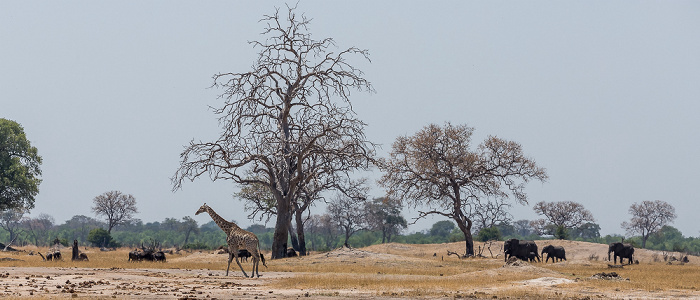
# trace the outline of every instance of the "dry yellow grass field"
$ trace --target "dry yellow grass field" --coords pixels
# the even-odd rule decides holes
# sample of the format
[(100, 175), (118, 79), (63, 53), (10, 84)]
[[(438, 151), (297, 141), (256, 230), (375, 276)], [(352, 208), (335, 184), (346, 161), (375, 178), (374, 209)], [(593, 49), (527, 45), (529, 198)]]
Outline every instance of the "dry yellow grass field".
[[(224, 299), (309, 297), (330, 299), (337, 298), (468, 298), (491, 299), (496, 298), (527, 299), (592, 298), (637, 299), (660, 298), (700, 298), (700, 259), (691, 255), (689, 264), (666, 263), (661, 252), (636, 249), (635, 254), (640, 263), (612, 269), (607, 266), (607, 245), (567, 241), (536, 241), (540, 248), (548, 244), (561, 245), (567, 249), (567, 261), (554, 263), (527, 263), (505, 264), (501, 250), (502, 242), (491, 244), (490, 249), (483, 252), (486, 258), (461, 259), (447, 252), (464, 252), (464, 243), (455, 243), (424, 245), (388, 244), (376, 245), (360, 249), (341, 248), (327, 253), (314, 253), (308, 256), (266, 261), (269, 267), (261, 269), (263, 277), (255, 279), (244, 278), (235, 262), (231, 267), (231, 276), (224, 277), (227, 255), (206, 251), (169, 255), (166, 263), (147, 262), (127, 263), (128, 249), (104, 252), (91, 248), (83, 251), (91, 258), (89, 262), (54, 261), (46, 262), (37, 255), (28, 255), (30, 250), (46, 252), (47, 248), (23, 248), (24, 252), (0, 254), (0, 297), (25, 298), (87, 297), (92, 298), (177, 298)], [(595, 274), (616, 272), (619, 277), (602, 279)], [(243, 262), (244, 267), (249, 275), (253, 263)], [(70, 255), (70, 248), (65, 248), (64, 255)], [(671, 256), (680, 257), (680, 253), (667, 253)], [(485, 246), (477, 242), (476, 248)]]

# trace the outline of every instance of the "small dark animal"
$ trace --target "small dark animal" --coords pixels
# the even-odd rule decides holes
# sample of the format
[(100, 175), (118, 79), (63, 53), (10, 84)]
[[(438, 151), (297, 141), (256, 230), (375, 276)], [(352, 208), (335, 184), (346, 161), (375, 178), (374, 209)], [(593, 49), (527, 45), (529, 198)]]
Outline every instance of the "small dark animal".
[(238, 252), (238, 257), (245, 261), (250, 257), (252, 257), (252, 255), (248, 250), (244, 249), (239, 249)]
[(537, 257), (538, 259), (538, 254), (535, 252), (530, 252), (528, 255), (527, 260), (530, 262), (535, 262), (536, 260)]
[(46, 258), (47, 261), (49, 261), (53, 260), (53, 253), (47, 253)]
[(79, 253), (78, 258), (78, 260), (89, 261), (88, 256), (84, 253)]
[(286, 257), (295, 257), (297, 256), (297, 252), (292, 248), (291, 247), (287, 249), (286, 253)]
[(58, 261), (59, 259), (60, 261), (62, 257), (61, 256), (61, 252), (58, 250), (56, 250), (53, 254), (53, 260)]

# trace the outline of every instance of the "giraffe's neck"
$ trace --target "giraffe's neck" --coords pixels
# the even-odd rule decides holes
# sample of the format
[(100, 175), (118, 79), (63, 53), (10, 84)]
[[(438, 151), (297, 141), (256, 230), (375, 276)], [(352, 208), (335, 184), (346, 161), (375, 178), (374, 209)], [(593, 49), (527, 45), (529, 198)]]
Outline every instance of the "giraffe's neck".
[(235, 223), (227, 221), (222, 217), (217, 214), (211, 207), (207, 207), (207, 211), (215, 223), (223, 230), (227, 233), (238, 228), (239, 228)]

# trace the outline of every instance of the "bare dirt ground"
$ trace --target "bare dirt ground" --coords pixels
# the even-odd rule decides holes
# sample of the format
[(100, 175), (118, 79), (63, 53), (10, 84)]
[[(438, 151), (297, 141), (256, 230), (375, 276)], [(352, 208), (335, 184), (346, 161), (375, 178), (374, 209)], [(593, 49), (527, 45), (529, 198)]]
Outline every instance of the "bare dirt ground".
[[(617, 269), (608, 269), (607, 245), (567, 241), (536, 241), (540, 248), (548, 244), (561, 245), (567, 249), (567, 261), (547, 264), (518, 262), (506, 264), (501, 253), (502, 242), (493, 243), (481, 253), (488, 258), (460, 259), (453, 255), (447, 255), (448, 251), (464, 253), (464, 243), (425, 245), (385, 244), (359, 249), (340, 248), (330, 252), (313, 254), (309, 256), (266, 261), (269, 268), (261, 267), (262, 278), (244, 278), (234, 261), (229, 277), (225, 276), (227, 255), (209, 251), (170, 255), (166, 263), (126, 263), (128, 249), (104, 253), (92, 248), (85, 251), (91, 257), (91, 262), (46, 262), (36, 255), (29, 255), (30, 251), (45, 251), (46, 249), (27, 248), (17, 253), (0, 252), (0, 299), (22, 298), (55, 299), (59, 298), (122, 299), (284, 299), (297, 298), (330, 299), (381, 299), (414, 298), (446, 299), (467, 298), (489, 299), (498, 298), (588, 299), (601, 298), (624, 299), (664, 299), (673, 298), (700, 299), (700, 257), (691, 256), (688, 264), (663, 262), (663, 253), (637, 249), (635, 253), (640, 264)], [(672, 286), (654, 283), (677, 275)], [(605, 278), (595, 274), (615, 272), (620, 276)], [(251, 262), (244, 262), (243, 266), (250, 276)], [(681, 253), (665, 253), (671, 256), (680, 257)], [(476, 244), (476, 248), (490, 245)], [(70, 253), (66, 248), (63, 255)]]

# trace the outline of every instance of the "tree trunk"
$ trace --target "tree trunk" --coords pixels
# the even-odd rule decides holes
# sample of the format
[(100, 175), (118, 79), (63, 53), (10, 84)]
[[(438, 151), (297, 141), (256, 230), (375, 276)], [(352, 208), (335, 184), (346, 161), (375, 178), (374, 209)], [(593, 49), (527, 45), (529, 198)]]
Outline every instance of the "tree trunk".
[(275, 230), (273, 236), (272, 247), (272, 251), (271, 255), (272, 259), (284, 258), (286, 253), (285, 245), (287, 244), (288, 236), (289, 217), (290, 213), (288, 203), (284, 197), (280, 197), (277, 202), (277, 210)]
[(288, 233), (291, 241), (291, 245), (294, 250), (298, 252), (299, 250), (299, 243), (297, 235), (294, 231), (294, 229), (292, 225), (291, 220), (292, 215), (290, 215), (290, 218), (288, 228)]
[(296, 227), (297, 234), (298, 240), (298, 247), (297, 251), (299, 256), (306, 256), (307, 254), (306, 247), (304, 230), (303, 225), (303, 212), (296, 211), (298, 212), (295, 213)]
[(465, 238), (465, 242), (466, 250), (465, 255), (468, 256), (473, 256), (474, 254), (474, 250), (473, 237), (471, 232), (472, 222), (468, 219), (464, 218), (466, 219), (463, 221), (456, 217), (454, 219), (456, 222), (458, 226), (463, 233)]
[(72, 257), (71, 259), (72, 261), (80, 259), (79, 258), (79, 252), (77, 239), (76, 241), (75, 239), (73, 244), (72, 251)]
[(188, 240), (190, 233), (189, 229), (187, 232), (186, 230), (185, 239), (183, 245), (187, 245)]

